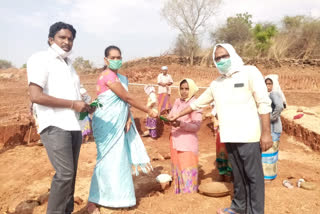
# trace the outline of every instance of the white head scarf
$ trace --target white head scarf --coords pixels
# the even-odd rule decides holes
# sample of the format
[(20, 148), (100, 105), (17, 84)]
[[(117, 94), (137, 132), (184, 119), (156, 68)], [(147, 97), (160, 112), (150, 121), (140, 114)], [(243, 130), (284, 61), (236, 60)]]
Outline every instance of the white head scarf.
[(287, 104), (285, 96), (281, 89), (278, 79), (278, 75), (276, 74), (271, 74), (266, 76), (265, 75), (265, 79), (271, 79), (273, 83), (273, 86), (272, 91), (276, 91), (276, 92), (280, 93), (281, 97), (282, 97), (283, 101), (286, 105), (286, 102)]
[(168, 67), (166, 66), (162, 66), (161, 69), (162, 71), (167, 70), (168, 70)]
[(216, 44), (213, 51), (213, 61), (216, 67), (217, 67), (217, 65), (215, 59), (215, 55), (216, 49), (220, 46), (226, 49), (230, 56), (231, 63), (231, 67), (228, 73), (224, 74), (227, 76), (229, 76), (235, 72), (240, 70), (241, 67), (244, 66), (244, 63), (240, 56), (238, 55), (232, 45), (225, 43), (221, 44)]

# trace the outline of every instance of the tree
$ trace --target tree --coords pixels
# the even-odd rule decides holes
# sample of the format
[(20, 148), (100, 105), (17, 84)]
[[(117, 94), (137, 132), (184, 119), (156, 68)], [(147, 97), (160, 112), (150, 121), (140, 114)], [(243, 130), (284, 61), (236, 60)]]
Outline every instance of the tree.
[(192, 48), (195, 52), (199, 50), (200, 48), (201, 47), (197, 44), (199, 43), (197, 39), (196, 43), (197, 45), (193, 47), (189, 47), (191, 46), (189, 45), (194, 43), (190, 42), (190, 39), (193, 39), (189, 37), (185, 37), (183, 34), (179, 34), (175, 42), (175, 47), (174, 45), (173, 53), (180, 56), (190, 56), (191, 54), (190, 50), (192, 50)]
[(73, 63), (74, 68), (79, 72), (83, 72), (86, 73), (90, 72), (93, 68), (92, 63), (88, 60), (84, 60), (83, 57), (79, 57), (75, 58), (75, 59)]
[(251, 31), (252, 27), (252, 20), (251, 22), (252, 15), (251, 15), (247, 13), (241, 13), (243, 14), (238, 14), (237, 13), (235, 17), (228, 17), (227, 20), (226, 25), (218, 29), (214, 32), (211, 33), (211, 37), (212, 41), (219, 42), (217, 43), (224, 42), (229, 43), (235, 46), (237, 46), (239, 43), (244, 44), (244, 43), (252, 38), (252, 35)]
[(305, 21), (306, 17), (304, 16), (285, 16), (282, 21), (282, 22), (284, 26), (285, 30), (290, 31), (295, 30), (300, 27), (302, 26)]
[(195, 53), (196, 49), (199, 45), (199, 35), (206, 25), (211, 17), (215, 14), (216, 10), (220, 3), (220, 0), (167, 0), (164, 5), (161, 11), (161, 14), (170, 25), (175, 28), (179, 30), (181, 34), (180, 38), (184, 38), (188, 43), (188, 47), (190, 55), (190, 64), (193, 65), (193, 60)]
[(277, 32), (277, 29), (275, 25), (271, 24), (267, 24), (261, 25), (263, 24), (258, 24), (254, 27), (253, 32), (256, 43), (256, 46), (260, 53), (264, 53), (270, 48), (271, 44), (271, 38), (275, 36)]
[(5, 69), (13, 67), (11, 62), (6, 60), (1, 60), (0, 58), (0, 69)]

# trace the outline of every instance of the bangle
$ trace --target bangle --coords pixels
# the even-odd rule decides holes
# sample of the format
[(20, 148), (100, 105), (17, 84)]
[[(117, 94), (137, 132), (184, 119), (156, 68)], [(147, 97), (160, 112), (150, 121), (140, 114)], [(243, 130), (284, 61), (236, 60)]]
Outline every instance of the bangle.
[(73, 109), (74, 103), (73, 99), (72, 101), (72, 104), (70, 108)]

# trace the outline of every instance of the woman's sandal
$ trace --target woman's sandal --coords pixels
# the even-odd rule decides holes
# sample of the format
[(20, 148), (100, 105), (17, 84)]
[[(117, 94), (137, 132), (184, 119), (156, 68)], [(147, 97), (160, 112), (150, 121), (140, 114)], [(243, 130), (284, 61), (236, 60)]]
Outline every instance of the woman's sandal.
[(283, 186), (287, 187), (288, 189), (292, 189), (293, 187), (293, 185), (291, 184), (289, 180), (284, 180), (283, 182)]
[(230, 208), (222, 208), (218, 210), (217, 213), (218, 214), (240, 214), (234, 211)]
[(99, 209), (96, 205), (96, 204), (89, 202), (87, 206), (87, 212), (90, 214), (100, 214), (100, 210)]

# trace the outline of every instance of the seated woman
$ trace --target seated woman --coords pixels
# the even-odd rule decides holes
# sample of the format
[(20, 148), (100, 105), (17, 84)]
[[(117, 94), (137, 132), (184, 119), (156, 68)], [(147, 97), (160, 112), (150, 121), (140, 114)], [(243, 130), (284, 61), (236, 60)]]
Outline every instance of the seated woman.
[[(157, 102), (157, 98), (155, 92), (155, 88), (151, 85), (146, 85), (144, 88), (144, 90), (148, 97), (147, 106), (150, 109), (158, 113)], [(148, 129), (143, 135), (144, 137), (149, 136), (153, 139), (155, 139), (158, 137), (157, 134), (157, 119), (155, 118), (153, 118), (147, 115), (146, 124), (146, 128)]]
[(105, 51), (105, 62), (107, 66), (106, 70), (102, 72), (98, 80), (97, 86), (98, 100), (103, 106), (96, 109), (92, 119), (92, 123), (93, 133), (97, 149), (97, 159), (91, 182), (89, 197), (88, 210), (89, 213), (100, 213), (97, 205), (116, 208), (125, 207), (130, 207), (136, 204), (135, 192), (132, 177), (132, 164), (136, 170), (136, 175), (138, 172), (137, 167), (139, 166), (146, 173), (151, 167), (149, 164), (150, 160), (147, 154), (142, 141), (137, 130), (132, 116), (130, 112), (129, 105), (149, 114), (151, 117), (156, 117), (157, 113), (140, 104), (139, 100), (128, 93), (128, 81), (126, 77), (117, 72), (120, 68), (122, 64), (121, 50), (115, 46), (109, 46)]
[(271, 133), (273, 142), (273, 146), (268, 150), (262, 153), (262, 162), (264, 173), (264, 178), (266, 182), (270, 182), (271, 181), (277, 177), (277, 164), (278, 160), (279, 142), (282, 130), (282, 125), (281, 121), (280, 116), (281, 113), (284, 108), (284, 103), (281, 94), (277, 91), (273, 90), (273, 86), (274, 84), (278, 84), (277, 79), (272, 79), (269, 75), (265, 80), (269, 94), (269, 96), (272, 102), (271, 106), (272, 108), (272, 112), (270, 113)]
[[(170, 139), (172, 173), (174, 182), (175, 192), (176, 194), (183, 193), (192, 193), (198, 191), (198, 141), (197, 132), (199, 131), (202, 119), (202, 113), (200, 109), (182, 117), (178, 120), (171, 122), (172, 127)], [(194, 96), (198, 89), (198, 88), (192, 79), (185, 79), (180, 82), (179, 95), (181, 96), (175, 102), (169, 116), (176, 114), (188, 106), (196, 100)]]

